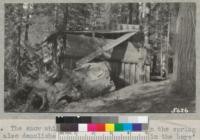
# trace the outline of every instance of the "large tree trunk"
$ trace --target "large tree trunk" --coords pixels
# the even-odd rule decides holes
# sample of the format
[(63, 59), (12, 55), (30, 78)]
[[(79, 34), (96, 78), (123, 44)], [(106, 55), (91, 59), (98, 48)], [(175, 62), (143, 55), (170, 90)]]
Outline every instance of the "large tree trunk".
[[(29, 37), (28, 39), (29, 26), (29, 13), (27, 13), (26, 20), (25, 32), (25, 36), (24, 41), (28, 41)], [(27, 12), (29, 12), (28, 10)]]
[(132, 24), (133, 22), (133, 3), (129, 3), (129, 24)]
[(174, 70), (174, 77), (173, 77), (175, 81), (176, 93), (179, 93), (183, 95), (187, 95), (191, 97), (195, 97), (195, 89), (196, 83), (195, 79), (196, 73), (196, 64), (195, 43), (195, 14), (196, 8), (194, 3), (182, 3), (184, 4), (180, 4), (179, 14), (178, 14), (176, 31), (175, 50), (175, 58), (174, 65), (175, 63)]
[(61, 48), (61, 52), (59, 60), (59, 66), (62, 70), (64, 66), (64, 57), (67, 45), (66, 38), (67, 40), (67, 37), (65, 32), (68, 27), (67, 28), (68, 16), (68, 4), (65, 4), (64, 14), (63, 23), (63, 31), (64, 29), (63, 38), (63, 46)]
[(139, 5), (140, 4), (136, 3), (136, 8), (134, 12), (137, 14), (135, 14), (136, 18), (134, 22), (134, 24), (139, 24)]
[(18, 46), (17, 51), (17, 60), (18, 58), (17, 63), (17, 84), (19, 84), (21, 77), (21, 71), (20, 67), (21, 61), (21, 51), (20, 53), (21, 47), (21, 25), (20, 25), (17, 27), (18, 31), (18, 43), (16, 44), (18, 44), (17, 48)]
[(19, 25), (17, 27), (18, 34), (17, 47), (17, 55), (16, 53), (17, 57), (17, 60), (18, 58), (17, 63), (17, 85), (21, 84), (20, 83), (22, 73), (21, 72), (21, 65), (20, 67), (21, 63), (21, 42), (22, 28), (22, 14), (20, 10), (19, 11)]

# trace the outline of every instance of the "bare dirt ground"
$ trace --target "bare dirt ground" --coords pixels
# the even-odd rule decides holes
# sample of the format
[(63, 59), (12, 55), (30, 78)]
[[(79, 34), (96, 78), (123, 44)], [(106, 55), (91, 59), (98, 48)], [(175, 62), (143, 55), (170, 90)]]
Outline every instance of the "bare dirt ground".
[(152, 82), (152, 81), (148, 83), (128, 86), (124, 88), (97, 98), (89, 99), (84, 99), (78, 102), (73, 102), (69, 104), (62, 104), (58, 110), (50, 110), (53, 112), (95, 112), (120, 113), (118, 112), (125, 113), (131, 113), (135, 112), (146, 113), (167, 113), (171, 112), (174, 108), (187, 108), (189, 112), (195, 112), (195, 101), (193, 100), (188, 100), (188, 98), (183, 96), (174, 94), (175, 93), (170, 93), (170, 81), (168, 80), (164, 80), (166, 81)]

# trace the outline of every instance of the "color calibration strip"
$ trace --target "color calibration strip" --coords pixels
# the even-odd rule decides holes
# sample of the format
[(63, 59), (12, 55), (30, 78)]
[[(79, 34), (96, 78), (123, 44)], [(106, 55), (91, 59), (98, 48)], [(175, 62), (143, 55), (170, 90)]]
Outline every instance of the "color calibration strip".
[(65, 132), (138, 132), (145, 131), (147, 127), (147, 124), (140, 124), (124, 123), (111, 124), (113, 123), (107, 124), (68, 124), (70, 123), (66, 124), (62, 123), (64, 124), (59, 124), (58, 129), (58, 131)]
[(148, 128), (148, 118), (143, 117), (141, 118), (134, 118), (133, 120), (133, 116), (130, 120), (130, 117), (124, 118), (126, 117), (120, 118), (122, 119), (117, 118), (105, 117), (98, 117), (98, 119), (93, 117), (94, 118), (84, 117), (57, 117), (56, 119), (57, 127), (58, 131), (63, 132), (137, 132), (146, 131)]
[(82, 117), (78, 116), (79, 117), (75, 116), (66, 116), (62, 117), (56, 117), (56, 124), (65, 123), (148, 123), (148, 116), (121, 116), (117, 117), (109, 116), (80, 116)]

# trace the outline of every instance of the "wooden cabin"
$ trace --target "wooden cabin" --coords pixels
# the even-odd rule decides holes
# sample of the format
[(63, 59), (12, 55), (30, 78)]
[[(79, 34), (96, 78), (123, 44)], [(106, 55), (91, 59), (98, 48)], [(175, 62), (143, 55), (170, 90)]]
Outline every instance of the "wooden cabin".
[[(92, 54), (93, 58), (92, 58), (84, 63), (91, 62), (108, 61), (110, 65), (111, 69), (111, 73), (110, 74), (112, 79), (115, 83), (117, 87), (121, 87), (126, 85), (140, 83), (148, 82), (150, 79), (150, 66), (147, 60), (147, 54), (148, 56), (147, 50), (143, 45), (144, 41), (144, 37), (142, 33), (137, 31), (133, 31), (135, 32), (127, 38), (121, 37), (124, 40), (120, 40), (120, 35), (121, 36), (126, 36), (131, 31), (119, 32), (95, 32), (95, 37), (93, 36), (94, 32), (90, 32), (88, 31), (84, 32), (78, 31), (80, 32), (69, 32), (65, 33), (66, 37), (66, 48), (64, 60), (64, 68), (73, 69), (77, 67), (77, 63), (86, 57)], [(55, 38), (64, 35), (57, 33), (52, 37), (48, 37), (54, 39), (54, 42), (50, 39), (46, 40), (47, 44), (51, 44), (55, 42)], [(106, 50), (109, 46), (113, 46)], [(95, 52), (98, 54), (96, 56)], [(114, 42), (118, 41), (118, 43)], [(60, 43), (55, 43), (58, 44)]]

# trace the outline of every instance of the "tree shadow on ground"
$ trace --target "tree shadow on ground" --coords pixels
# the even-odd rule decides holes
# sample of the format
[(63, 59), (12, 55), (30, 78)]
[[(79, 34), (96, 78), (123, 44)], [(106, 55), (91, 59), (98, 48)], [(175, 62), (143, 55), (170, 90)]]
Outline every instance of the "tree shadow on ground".
[(109, 103), (106, 103), (105, 105), (98, 108), (98, 112), (105, 112), (105, 108), (106, 110), (106, 112), (120, 112), (125, 113), (129, 112), (140, 113), (171, 113), (171, 110), (172, 112), (174, 108), (184, 109), (186, 108), (189, 112), (190, 113), (194, 113), (195, 111), (195, 100), (193, 99), (187, 99), (189, 98), (183, 96), (170, 93), (169, 95), (168, 93), (166, 94), (162, 89), (160, 90), (154, 90), (156, 91), (146, 93), (144, 97), (144, 95), (139, 95), (128, 99), (120, 100), (115, 100)]

